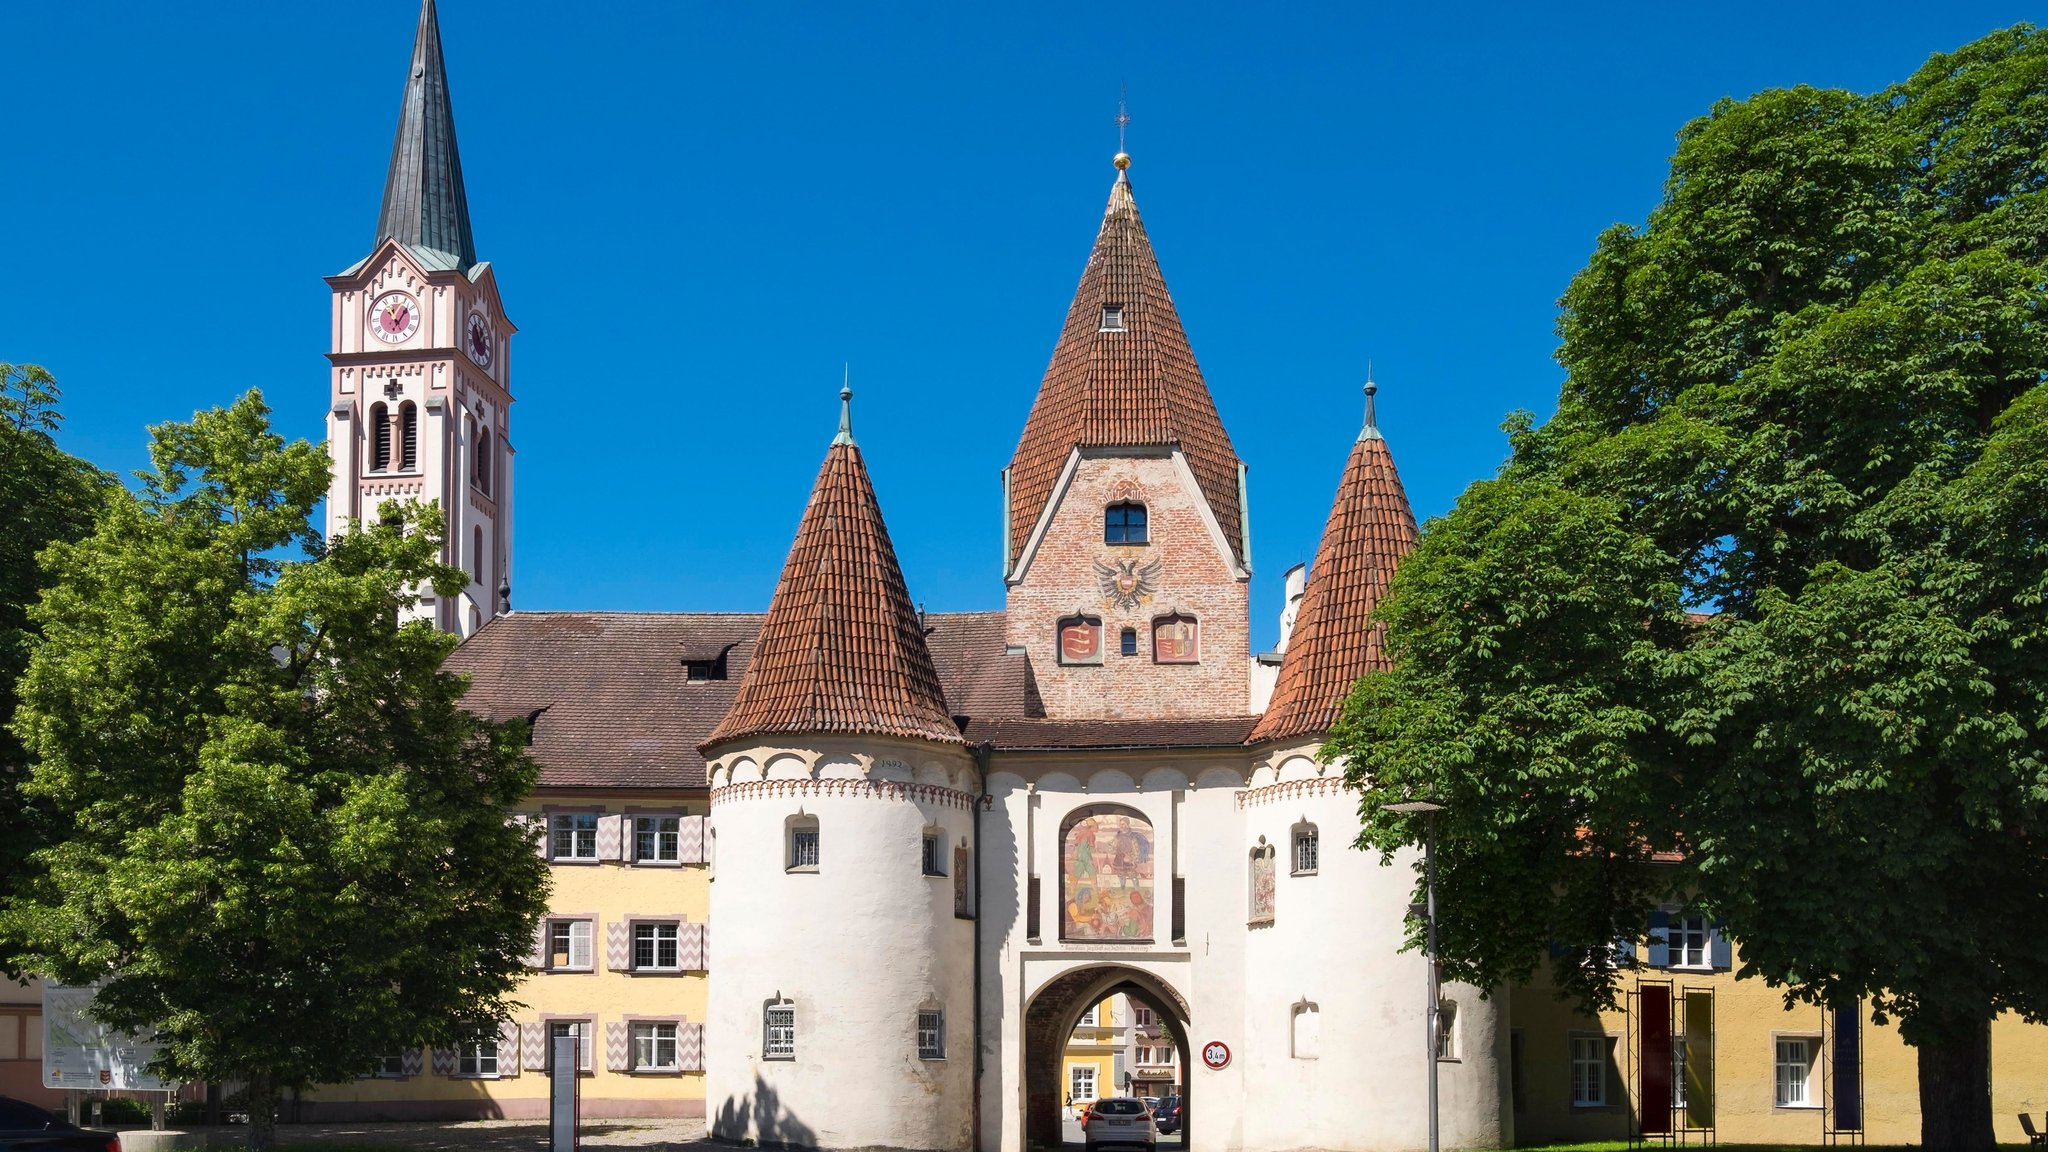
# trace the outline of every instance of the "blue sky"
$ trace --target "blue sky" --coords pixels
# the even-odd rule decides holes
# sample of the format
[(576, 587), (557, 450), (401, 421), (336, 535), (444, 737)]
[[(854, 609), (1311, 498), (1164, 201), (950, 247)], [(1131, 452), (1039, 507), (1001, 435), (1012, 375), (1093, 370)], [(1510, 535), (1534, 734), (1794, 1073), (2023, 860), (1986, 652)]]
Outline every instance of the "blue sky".
[[(1799, 83), (1875, 90), (1943, 51), (2028, 15), (2024, 4), (1410, 5), (807, 5), (441, 0), (440, 14), (479, 255), (494, 263), (514, 323), (512, 440), (519, 454), (514, 599), (519, 608), (763, 609), (834, 425), (842, 363), (851, 363), (856, 425), (914, 596), (936, 611), (1000, 606), (1000, 471), (1014, 447), (1108, 196), (1119, 85), (1128, 85), (1135, 192), (1192, 342), (1251, 480), (1255, 561), (1253, 644), (1272, 642), (1282, 570), (1312, 553), (1359, 411), (1368, 359), (1381, 382), (1380, 418), (1419, 516), (1437, 515), (1502, 459), (1506, 413), (1555, 405), (1554, 302), (1607, 224), (1641, 221), (1659, 196), (1675, 131), (1718, 99)], [(145, 463), (145, 427), (262, 387), (285, 433), (318, 439), (326, 406), (327, 276), (368, 253), (417, 14), (413, 0), (326, 4), (71, 2), (0, 8), (9, 61), (0, 360), (45, 364), (66, 391), (65, 447), (120, 471)]]

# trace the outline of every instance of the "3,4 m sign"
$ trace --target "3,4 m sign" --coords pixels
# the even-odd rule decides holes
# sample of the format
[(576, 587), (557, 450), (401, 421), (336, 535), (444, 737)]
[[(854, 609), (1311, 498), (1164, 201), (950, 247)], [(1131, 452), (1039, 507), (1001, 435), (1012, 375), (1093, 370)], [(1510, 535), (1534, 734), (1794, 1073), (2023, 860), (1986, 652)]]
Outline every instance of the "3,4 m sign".
[(43, 994), (43, 1085), (53, 1089), (112, 1089), (169, 1092), (177, 1087), (146, 1072), (147, 1065), (157, 1054), (156, 1046), (148, 1039), (113, 1030), (89, 1016), (96, 989), (67, 987), (45, 982)]

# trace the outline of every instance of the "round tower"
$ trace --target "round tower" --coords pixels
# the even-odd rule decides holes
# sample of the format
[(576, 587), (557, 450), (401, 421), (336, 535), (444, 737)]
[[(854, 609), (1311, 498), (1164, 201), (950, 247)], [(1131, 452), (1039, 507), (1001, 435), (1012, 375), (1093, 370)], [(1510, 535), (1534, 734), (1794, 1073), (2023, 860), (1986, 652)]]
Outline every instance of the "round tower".
[(706, 1032), (706, 1112), (711, 1134), (722, 1139), (836, 1148), (960, 1149), (972, 1143), (973, 1037), (973, 809), (981, 793), (979, 774), (951, 716), (850, 426), (843, 389), (841, 428), (826, 457), (731, 710), (704, 745), (711, 780), (711, 921), (718, 926)]

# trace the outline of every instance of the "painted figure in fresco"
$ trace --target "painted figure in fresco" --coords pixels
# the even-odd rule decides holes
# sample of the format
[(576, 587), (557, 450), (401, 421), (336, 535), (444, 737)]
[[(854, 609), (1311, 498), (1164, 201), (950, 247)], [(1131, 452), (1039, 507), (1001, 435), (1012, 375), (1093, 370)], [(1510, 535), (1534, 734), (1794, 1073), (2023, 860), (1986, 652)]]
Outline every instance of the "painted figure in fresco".
[(1151, 867), (1153, 847), (1149, 823), (1128, 813), (1101, 813), (1083, 818), (1068, 829), (1063, 847), (1063, 878), (1067, 899), (1063, 908), (1063, 936), (1072, 939), (1148, 939), (1152, 935)]

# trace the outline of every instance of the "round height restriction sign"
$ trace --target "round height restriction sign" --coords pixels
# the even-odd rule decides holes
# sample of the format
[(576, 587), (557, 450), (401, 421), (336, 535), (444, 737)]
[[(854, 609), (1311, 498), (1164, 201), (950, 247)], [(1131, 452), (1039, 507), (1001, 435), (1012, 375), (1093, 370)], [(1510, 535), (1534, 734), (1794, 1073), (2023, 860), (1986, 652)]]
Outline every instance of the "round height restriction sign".
[(1220, 1041), (1211, 1040), (1202, 1047), (1202, 1058), (1206, 1066), (1212, 1070), (1221, 1070), (1229, 1064), (1231, 1056), (1228, 1046)]

